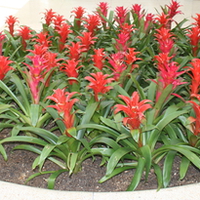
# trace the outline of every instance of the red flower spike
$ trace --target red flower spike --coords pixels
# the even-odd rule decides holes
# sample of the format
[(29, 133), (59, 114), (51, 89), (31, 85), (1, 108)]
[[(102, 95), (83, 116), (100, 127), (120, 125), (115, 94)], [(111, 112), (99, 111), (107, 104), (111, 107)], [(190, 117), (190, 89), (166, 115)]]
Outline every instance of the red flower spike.
[[(76, 61), (73, 59), (71, 60), (66, 60), (67, 63), (63, 63), (63, 65), (61, 67), (61, 71), (65, 72), (66, 74), (69, 78), (72, 77), (77, 78), (79, 74), (78, 73), (78, 69), (82, 67), (83, 66), (78, 66), (79, 62), (80, 61)], [(71, 85), (75, 83), (77, 83), (77, 81), (75, 80), (69, 80), (69, 84)]]
[(27, 45), (26, 40), (28, 40), (32, 37), (31, 33), (31, 29), (27, 26), (22, 26), (24, 27), (20, 27), (20, 29), (18, 30), (20, 37), (21, 35), (22, 41), (22, 45), (24, 50), (26, 50)]
[(6, 24), (8, 24), (9, 31), (12, 36), (14, 36), (14, 26), (16, 22), (19, 22), (16, 17), (15, 17), (11, 15), (9, 16), (8, 16), (6, 20)]
[(0, 56), (2, 56), (2, 53), (4, 41), (6, 37), (5, 34), (4, 35), (1, 31), (0, 34)]
[(48, 35), (48, 34), (44, 32), (41, 32), (37, 34), (36, 33), (36, 37), (38, 37), (31, 40), (35, 41), (41, 45), (45, 47), (49, 47), (51, 45), (52, 41), (50, 39), (53, 37), (51, 36), (47, 37)]
[(168, 28), (169, 26), (169, 24), (171, 20), (171, 17), (170, 19), (168, 13), (167, 15), (164, 13), (160, 14), (162, 15), (158, 15), (158, 17), (154, 19), (157, 21), (158, 21), (158, 22), (161, 27)]
[(109, 59), (109, 63), (110, 63), (112, 67), (111, 69), (113, 72), (114, 77), (115, 81), (119, 81), (120, 77), (120, 76), (124, 70), (125, 71), (127, 68), (127, 67), (124, 62), (124, 53), (120, 52), (116, 52), (118, 53), (112, 54), (110, 58), (107, 59)]
[(93, 36), (97, 30), (100, 25), (100, 17), (97, 15), (88, 15), (88, 17), (83, 19), (85, 20), (84, 21), (87, 23), (84, 25), (87, 30), (87, 31), (92, 33)]
[(173, 0), (172, 0), (170, 6), (166, 6), (168, 7), (168, 14), (170, 18), (172, 18), (177, 14), (182, 14), (182, 12), (177, 10), (179, 9), (178, 8), (182, 6), (177, 2)]
[[(112, 78), (107, 78), (110, 76), (107, 74), (103, 74), (102, 72), (98, 72), (96, 73), (92, 73), (90, 74), (91, 76), (86, 76), (85, 79), (89, 81), (90, 81), (90, 83), (87, 87), (93, 90), (94, 92), (94, 96), (96, 101), (99, 101), (98, 96), (100, 94), (104, 94), (106, 93), (111, 89), (113, 88), (110, 86), (106, 86), (107, 84), (112, 82), (113, 81), (115, 80)], [(92, 79), (91, 75), (92, 76), (94, 77)]]
[(191, 97), (197, 97), (199, 96), (200, 86), (200, 59), (193, 59), (191, 63), (189, 63), (193, 66), (191, 67), (189, 67), (188, 70), (189, 71), (192, 73), (188, 73), (191, 77), (190, 93)]
[[(195, 112), (196, 118), (192, 117), (189, 117), (189, 119), (192, 124), (192, 128), (193, 134), (197, 136), (200, 135), (200, 105), (193, 101), (187, 101), (187, 102), (192, 104), (194, 112)], [(198, 100), (200, 100), (199, 97)]]
[(115, 105), (115, 109), (116, 108), (114, 112), (115, 114), (121, 111), (122, 111), (129, 117), (125, 117), (123, 120), (124, 125), (129, 127), (131, 131), (132, 130), (139, 129), (140, 127), (140, 126), (145, 118), (144, 112), (152, 107), (150, 104), (145, 104), (150, 102), (152, 101), (147, 99), (140, 101), (139, 100), (139, 96), (138, 92), (133, 92), (131, 98), (123, 95), (118, 95), (125, 103), (127, 105), (119, 104)]
[(94, 66), (101, 70), (102, 70), (104, 63), (105, 57), (105, 53), (103, 52), (104, 50), (104, 48), (99, 48), (101, 49), (94, 49), (95, 54), (93, 55), (92, 56), (93, 59), (92, 59), (94, 63)]
[(128, 48), (128, 52), (127, 52), (124, 54), (126, 58), (125, 62), (129, 65), (132, 65), (131, 73), (135, 67), (138, 67), (135, 65), (133, 65), (134, 62), (138, 60), (141, 60), (141, 58), (138, 58), (135, 56), (141, 52), (136, 52), (135, 50), (137, 49), (134, 48)]
[(196, 57), (198, 52), (200, 39), (200, 28), (196, 26), (197, 27), (192, 27), (191, 30), (188, 30), (189, 34), (186, 35), (190, 38), (190, 43), (193, 47), (192, 48), (193, 56)]
[(195, 19), (195, 23), (193, 23), (196, 27), (197, 25), (199, 29), (200, 27), (200, 14), (196, 13), (197, 17), (195, 18), (194, 16), (193, 19)]
[(71, 26), (66, 23), (64, 23), (60, 26), (59, 26), (57, 31), (59, 35), (59, 51), (61, 52), (63, 51), (65, 47), (65, 43), (67, 39), (69, 34), (73, 32), (74, 31), (70, 30)]
[(102, 15), (106, 18), (107, 17), (108, 9), (108, 3), (106, 2), (100, 2), (96, 10), (97, 10), (97, 13), (99, 16), (103, 25), (107, 24), (106, 23), (106, 20), (100, 15)]
[(147, 33), (149, 30), (151, 26), (151, 25), (155, 23), (154, 14), (150, 13), (146, 15), (144, 25), (144, 31)]
[(45, 14), (44, 12), (45, 18), (44, 16), (45, 22), (45, 24), (48, 26), (52, 23), (53, 19), (54, 18), (56, 13), (52, 11), (54, 10), (51, 9), (47, 10), (47, 8)]
[(119, 25), (124, 25), (122, 24), (126, 23), (128, 15), (128, 9), (123, 7), (124, 6), (118, 7), (120, 6), (116, 7), (116, 11), (115, 9), (116, 15), (115, 20), (117, 21)]
[(82, 35), (84, 36), (79, 36), (76, 38), (80, 39), (82, 47), (86, 50), (83, 51), (87, 51), (89, 50), (91, 45), (92, 45), (97, 41), (93, 41), (98, 38), (96, 37), (92, 37), (92, 32), (83, 32)]
[(7, 72), (13, 69), (11, 66), (8, 66), (12, 63), (14, 62), (9, 60), (8, 61), (8, 57), (2, 56), (0, 56), (0, 80), (3, 80)]
[(78, 61), (82, 52), (84, 52), (86, 49), (82, 47), (84, 46), (79, 43), (81, 42), (78, 42), (74, 43), (76, 42), (71, 42), (71, 45), (67, 45), (65, 46), (67, 49), (67, 51), (69, 54), (70, 61), (71, 60), (75, 59), (73, 60)]
[(70, 12), (75, 14), (75, 24), (77, 25), (78, 29), (80, 29), (83, 16), (85, 13), (85, 9), (82, 7), (80, 6), (76, 8), (72, 11)]
[(55, 26), (55, 30), (58, 31), (60, 26), (66, 21), (66, 20), (63, 15), (58, 14), (54, 16), (53, 21), (53, 22)]
[(144, 16), (144, 12), (146, 11), (141, 9), (141, 5), (137, 4), (134, 4), (132, 7), (132, 12), (136, 14), (138, 17), (138, 19), (142, 19)]
[(33, 50), (26, 50), (28, 51), (35, 55), (42, 56), (47, 52), (48, 48), (48, 47), (42, 45), (36, 44), (32, 47), (34, 47)]
[(131, 43), (127, 41), (130, 39), (130, 35), (127, 33), (125, 33), (121, 32), (123, 33), (118, 34), (118, 39), (116, 39), (116, 45), (115, 45), (117, 50), (119, 51), (126, 52), (130, 44)]
[(120, 33), (127, 34), (129, 35), (127, 36), (131, 37), (132, 32), (136, 29), (133, 28), (133, 25), (129, 25), (128, 23), (125, 23), (123, 24), (120, 25), (121, 30), (120, 28)]
[[(57, 89), (52, 91), (54, 91), (54, 94), (50, 96), (47, 97), (47, 99), (49, 99), (55, 102), (57, 104), (53, 105), (49, 105), (48, 107), (51, 107), (56, 109), (61, 116), (62, 114), (62, 119), (61, 119), (65, 125), (66, 129), (72, 128), (74, 125), (74, 121), (75, 115), (73, 111), (73, 107), (75, 103), (79, 101), (79, 100), (75, 98), (71, 99), (77, 92), (71, 92), (73, 93), (65, 92), (65, 89)], [(66, 131), (62, 134), (66, 134), (69, 137), (73, 137)]]

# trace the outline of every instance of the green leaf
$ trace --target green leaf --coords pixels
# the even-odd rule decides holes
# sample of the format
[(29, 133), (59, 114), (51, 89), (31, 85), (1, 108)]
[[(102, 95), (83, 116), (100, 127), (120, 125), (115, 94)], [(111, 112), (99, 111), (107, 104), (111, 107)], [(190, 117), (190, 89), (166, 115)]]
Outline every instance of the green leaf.
[(0, 144), (0, 152), (2, 155), (5, 161), (7, 161), (8, 158), (5, 150), (3, 146)]
[(152, 163), (152, 165), (154, 169), (154, 171), (157, 177), (158, 186), (157, 190), (160, 190), (163, 186), (163, 176), (162, 171), (159, 165), (158, 165), (154, 163)]
[(188, 158), (184, 157), (182, 157), (181, 161), (179, 175), (180, 173), (180, 179), (182, 180), (185, 176), (187, 172), (190, 165), (190, 160)]
[(40, 105), (36, 104), (31, 104), (30, 111), (31, 124), (34, 128), (36, 126), (38, 121), (40, 109)]
[(128, 188), (127, 191), (131, 191), (135, 190), (139, 183), (143, 174), (144, 169), (145, 165), (145, 158), (140, 157), (138, 161), (138, 166), (137, 164), (136, 170), (135, 172), (132, 180), (131, 183)]
[(68, 159), (68, 164), (67, 165), (69, 169), (69, 174), (70, 176), (73, 172), (78, 160), (77, 161), (78, 157), (78, 153), (70, 153)]
[(111, 174), (118, 163), (123, 157), (124, 156), (132, 151), (134, 151), (129, 147), (124, 147), (117, 149), (111, 156), (109, 160), (107, 165), (106, 176), (110, 175)]
[(66, 169), (60, 169), (62, 170), (58, 170), (52, 173), (48, 179), (47, 181), (48, 183), (48, 187), (47, 185), (48, 189), (54, 189), (56, 178), (61, 174), (67, 171)]
[(169, 184), (171, 179), (172, 166), (173, 166), (174, 159), (177, 153), (176, 151), (169, 151), (167, 155), (166, 156), (164, 163), (163, 170), (163, 185), (165, 189)]

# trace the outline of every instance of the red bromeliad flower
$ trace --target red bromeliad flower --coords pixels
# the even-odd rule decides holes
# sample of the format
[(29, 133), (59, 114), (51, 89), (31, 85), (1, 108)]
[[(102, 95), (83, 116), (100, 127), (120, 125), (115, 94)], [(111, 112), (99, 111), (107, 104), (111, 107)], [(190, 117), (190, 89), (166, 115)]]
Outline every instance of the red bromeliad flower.
[(95, 33), (98, 29), (98, 26), (100, 26), (100, 17), (97, 15), (88, 15), (88, 17), (83, 19), (85, 20), (84, 21), (87, 23), (84, 25), (87, 30), (87, 31), (92, 33), (92, 35), (95, 35)]
[(54, 16), (53, 21), (55, 28), (56, 31), (58, 31), (60, 26), (66, 21), (66, 20), (63, 15), (58, 14)]
[(22, 40), (22, 45), (24, 50), (26, 50), (27, 45), (26, 40), (28, 40), (32, 37), (31, 33), (31, 29), (27, 26), (20, 27), (20, 30), (18, 31), (20, 36), (21, 36)]
[(114, 77), (115, 81), (119, 81), (120, 77), (120, 76), (124, 70), (125, 71), (127, 69), (127, 65), (124, 62), (124, 53), (122, 52), (118, 52), (114, 54), (112, 54), (110, 58), (107, 59), (109, 59), (109, 63), (110, 63), (112, 67), (111, 69), (113, 72)]
[(83, 16), (85, 12), (85, 9), (82, 7), (80, 6), (76, 8), (72, 11), (70, 12), (75, 14), (75, 17), (74, 24), (77, 25), (78, 29), (80, 29)]
[(54, 18), (56, 13), (52, 11), (54, 10), (51, 9), (47, 10), (47, 8), (45, 14), (44, 12), (45, 18), (44, 16), (45, 22), (45, 24), (48, 26), (52, 23), (53, 19)]
[(199, 29), (200, 27), (200, 14), (196, 13), (197, 17), (195, 18), (194, 16), (193, 19), (195, 19), (195, 23), (193, 23), (196, 27), (197, 25)]
[(75, 114), (73, 111), (73, 107), (76, 102), (79, 101), (79, 100), (75, 98), (71, 99), (77, 92), (71, 92), (73, 93), (68, 92), (65, 92), (65, 89), (57, 89), (52, 91), (54, 91), (54, 94), (50, 96), (47, 97), (47, 99), (49, 99), (55, 102), (57, 104), (53, 105), (49, 105), (48, 107), (50, 107), (55, 108), (62, 117), (62, 120), (65, 125), (66, 129), (66, 130), (63, 134), (67, 135), (68, 137), (72, 137), (67, 131), (67, 129), (74, 127)]
[(96, 37), (92, 37), (92, 32), (83, 32), (82, 35), (84, 36), (79, 36), (76, 38), (80, 39), (81, 43), (81, 44), (85, 50), (85, 51), (89, 51), (91, 45), (92, 45), (97, 41), (93, 41), (98, 38)]
[(2, 54), (3, 46), (5, 38), (6, 38), (5, 34), (2, 34), (2, 32), (0, 32), (0, 57)]
[(24, 71), (24, 73), (27, 75), (26, 80), (29, 86), (33, 100), (34, 104), (38, 104), (40, 100), (39, 91), (39, 83), (42, 82), (43, 82), (45, 74), (47, 73), (47, 61), (43, 57), (36, 55), (34, 56), (27, 56), (27, 58), (28, 58), (32, 61), (32, 65), (31, 65), (24, 63), (28, 68), (29, 69)]
[(141, 5), (137, 4), (134, 4), (132, 7), (132, 12), (136, 14), (137, 15), (139, 20), (143, 18), (144, 16), (144, 12), (146, 11), (142, 10), (141, 9)]
[(200, 59), (193, 59), (191, 63), (189, 63), (193, 66), (188, 68), (188, 70), (192, 73), (188, 73), (191, 77), (190, 93), (190, 96), (193, 97), (199, 97), (200, 85)]
[(191, 30), (188, 30), (189, 34), (186, 35), (190, 38), (190, 43), (192, 46), (192, 48), (193, 56), (196, 57), (198, 52), (200, 39), (200, 29), (197, 25), (196, 27), (192, 27)]
[(159, 33), (155, 34), (155, 38), (156, 36), (158, 43), (159, 41), (159, 46), (160, 52), (164, 53), (168, 53), (169, 54), (172, 49), (174, 45), (173, 36), (174, 35), (170, 33), (170, 30), (164, 27), (159, 28), (161, 29), (157, 29), (157, 32)]
[(138, 58), (135, 56), (141, 52), (136, 52), (135, 50), (137, 49), (133, 48), (128, 48), (128, 52), (127, 52), (124, 54), (126, 58), (125, 62), (129, 65), (132, 65), (131, 69), (130, 73), (131, 72), (137, 67), (139, 66), (132, 63), (136, 62), (134, 61), (141, 60), (141, 58)]
[(131, 35), (135, 29), (134, 29), (132, 24), (130, 25), (127, 23), (123, 23), (125, 24), (121, 24), (120, 28), (122, 29), (118, 30), (121, 32), (119, 33), (128, 34), (129, 37), (131, 37)]
[(101, 70), (102, 70), (104, 63), (105, 57), (104, 48), (99, 48), (101, 49), (94, 49), (95, 54), (93, 55), (92, 56), (94, 64), (94, 66)]
[(70, 30), (71, 26), (69, 24), (65, 23), (64, 23), (60, 26), (59, 26), (57, 31), (59, 35), (59, 51), (61, 52), (63, 51), (65, 47), (65, 43), (67, 39), (69, 34), (73, 32), (74, 31)]
[[(79, 74), (78, 73), (78, 69), (82, 67), (82, 64), (81, 66), (77, 66), (79, 65), (79, 61), (75, 61), (74, 59), (70, 60), (66, 60), (67, 63), (63, 63), (60, 69), (61, 69), (61, 71), (65, 72), (68, 77), (71, 78), (71, 77), (73, 78), (77, 78)], [(71, 85), (78, 82), (76, 81), (78, 80), (69, 80), (69, 84)]]
[(50, 39), (53, 37), (51, 36), (48, 37), (47, 38), (48, 34), (44, 32), (41, 32), (37, 34), (36, 35), (37, 38), (32, 39), (32, 40), (37, 42), (41, 45), (45, 47), (49, 47), (51, 45), (52, 41)]
[(0, 56), (0, 80), (3, 80), (7, 72), (13, 69), (11, 66), (8, 66), (12, 63), (14, 62), (9, 60), (8, 61), (8, 57), (2, 56)]
[(155, 21), (154, 16), (154, 14), (150, 13), (146, 15), (144, 25), (144, 32), (147, 33), (150, 29), (152, 25), (152, 23), (153, 25)]
[(14, 26), (16, 22), (18, 22), (17, 18), (11, 15), (9, 16), (8, 16), (6, 20), (6, 24), (8, 24), (9, 31), (12, 36), (14, 36)]
[(81, 42), (78, 42), (74, 43), (76, 42), (71, 42), (71, 45), (66, 45), (67, 51), (68, 54), (69, 52), (69, 56), (70, 60), (71, 60), (75, 59), (73, 60), (78, 61), (80, 58), (81, 53), (85, 51), (86, 49), (82, 47), (84, 46), (79, 43)]
[[(90, 83), (87, 87), (93, 90), (94, 92), (94, 96), (96, 101), (99, 101), (98, 95), (100, 94), (104, 94), (108, 92), (108, 91), (113, 88), (110, 86), (106, 86), (107, 84), (112, 82), (113, 81), (115, 80), (112, 78), (107, 78), (110, 76), (107, 74), (103, 74), (102, 72), (98, 72), (96, 73), (92, 73), (90, 74), (91, 76), (86, 76), (85, 79), (89, 81), (90, 81)], [(92, 79), (91, 75), (92, 76), (94, 77)]]
[(106, 21), (102, 16), (102, 15), (106, 18), (107, 17), (108, 9), (108, 3), (106, 2), (100, 2), (96, 10), (97, 10), (97, 12), (100, 18), (103, 25), (105, 26), (106, 25)]
[(127, 41), (130, 39), (130, 35), (127, 33), (122, 33), (124, 32), (118, 34), (118, 39), (116, 39), (116, 45), (115, 45), (117, 50), (119, 51), (126, 52), (129, 46), (130, 46), (130, 42)]
[(42, 56), (47, 52), (48, 48), (48, 47), (38, 44), (36, 44), (32, 47), (34, 47), (33, 50), (28, 49), (30, 50), (26, 50), (30, 52), (34, 55), (37, 55)]
[[(196, 118), (195, 118), (191, 116), (188, 118), (191, 123), (191, 126), (193, 134), (197, 136), (200, 135), (200, 105), (193, 101), (187, 101), (187, 102), (192, 104), (194, 112), (195, 112)], [(200, 101), (199, 97), (198, 100)]]
[(177, 10), (179, 9), (178, 8), (182, 6), (177, 2), (173, 0), (172, 0), (170, 6), (166, 6), (168, 7), (168, 12), (169, 16), (171, 19), (177, 14), (182, 14), (182, 12)]
[(114, 112), (115, 114), (121, 111), (122, 111), (129, 117), (125, 117), (123, 120), (124, 125), (129, 127), (131, 131), (132, 130), (139, 129), (140, 127), (140, 126), (145, 118), (144, 112), (148, 109), (152, 107), (150, 104), (145, 104), (150, 102), (152, 101), (147, 99), (140, 101), (139, 100), (139, 96), (138, 92), (133, 92), (131, 98), (123, 95), (118, 95), (125, 103), (127, 105), (119, 104), (115, 105), (115, 109), (116, 108)]
[(116, 11), (115, 9), (116, 15), (115, 20), (117, 21), (120, 26), (124, 24), (125, 23), (126, 23), (128, 15), (128, 9), (123, 7), (124, 6), (118, 7), (120, 6), (116, 7)]
[(154, 19), (157, 21), (158, 21), (158, 23), (161, 27), (168, 28), (169, 28), (169, 24), (171, 20), (171, 18), (169, 18), (169, 15), (164, 13), (164, 11), (160, 16), (159, 14), (157, 18)]
[(155, 58), (158, 63), (158, 67), (159, 73), (158, 78), (159, 76), (158, 82), (155, 82), (159, 85), (156, 97), (156, 101), (157, 101), (161, 94), (164, 88), (165, 88), (172, 83), (173, 87), (172, 89), (174, 89), (179, 85), (184, 84), (187, 82), (182, 82), (181, 79), (177, 79), (177, 77), (186, 72), (184, 71), (182, 71), (178, 72), (179, 68), (179, 67), (178, 63), (174, 62), (173, 62), (170, 60), (174, 57), (173, 56), (169, 57), (168, 54), (164, 53), (160, 53), (159, 55), (155, 56)]

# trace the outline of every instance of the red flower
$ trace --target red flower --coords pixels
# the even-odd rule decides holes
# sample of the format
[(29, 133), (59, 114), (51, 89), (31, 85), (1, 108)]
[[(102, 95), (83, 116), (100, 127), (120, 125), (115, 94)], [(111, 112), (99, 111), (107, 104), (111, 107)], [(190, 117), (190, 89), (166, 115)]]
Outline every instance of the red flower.
[(102, 15), (106, 18), (107, 17), (108, 9), (108, 3), (106, 2), (100, 2), (97, 9), (97, 12), (102, 22), (102, 24), (106, 25), (104, 24), (106, 24), (106, 20), (100, 15)]
[(132, 12), (136, 14), (138, 17), (138, 19), (140, 19), (144, 17), (144, 12), (146, 11), (142, 10), (141, 9), (141, 5), (137, 4), (134, 4), (132, 7)]
[(186, 35), (190, 38), (190, 43), (193, 47), (192, 48), (193, 56), (196, 57), (198, 52), (200, 37), (200, 28), (196, 26), (197, 27), (192, 27), (191, 30), (188, 30), (189, 34)]
[[(109, 90), (113, 88), (110, 86), (106, 86), (107, 84), (112, 82), (113, 81), (115, 80), (112, 78), (108, 78), (109, 76), (108, 74), (104, 74), (101, 72), (96, 72), (98, 73), (93, 73), (89, 74), (92, 76), (86, 76), (85, 79), (91, 82), (90, 83), (87, 87), (93, 89), (94, 93), (95, 100), (98, 101), (99, 101), (98, 96), (98, 94), (104, 94), (109, 91)], [(90, 77), (93, 76), (94, 78)]]
[(98, 38), (96, 37), (92, 37), (92, 32), (83, 32), (82, 35), (84, 36), (80, 36), (76, 37), (79, 38), (83, 47), (85, 50), (86, 51), (88, 51), (91, 45), (92, 45), (97, 41), (93, 41)]
[(200, 27), (200, 14), (196, 13), (197, 17), (195, 18), (194, 16), (193, 19), (195, 19), (195, 23), (193, 23), (196, 27), (197, 25), (199, 29)]
[(45, 18), (44, 16), (45, 20), (45, 23), (48, 27), (50, 25), (53, 20), (53, 18), (54, 18), (56, 13), (52, 11), (52, 9), (47, 10), (47, 8), (45, 14), (44, 12)]
[(34, 54), (35, 55), (43, 56), (46, 52), (48, 49), (48, 47), (42, 45), (36, 44), (32, 47), (34, 47), (33, 50), (26, 50)]
[(67, 39), (69, 34), (72, 33), (72, 29), (71, 31), (70, 28), (71, 26), (66, 23), (64, 23), (60, 26), (59, 26), (57, 31), (59, 35), (59, 51), (61, 52), (65, 47), (65, 43)]
[[(77, 78), (79, 74), (78, 73), (78, 69), (83, 66), (78, 66), (79, 62), (80, 61), (76, 61), (73, 59), (71, 60), (66, 60), (67, 63), (63, 63), (63, 65), (61, 67), (61, 71), (65, 72), (66, 74), (69, 78), (72, 77)], [(77, 83), (77, 81), (75, 80), (69, 80), (69, 84), (71, 85), (75, 83)]]
[(16, 22), (18, 22), (17, 18), (11, 15), (8, 17), (7, 16), (6, 22), (8, 25), (9, 31), (12, 36), (14, 36), (14, 26)]
[(57, 104), (53, 105), (49, 105), (48, 107), (50, 107), (55, 108), (62, 117), (62, 121), (64, 122), (66, 129), (66, 131), (63, 133), (65, 134), (69, 137), (72, 137), (67, 131), (67, 129), (72, 128), (74, 125), (74, 121), (75, 115), (73, 111), (73, 108), (74, 104), (79, 100), (75, 98), (71, 99), (75, 93), (76, 95), (77, 93), (78, 92), (73, 92), (71, 93), (63, 91), (66, 89), (57, 89), (52, 91), (54, 91), (54, 94), (50, 96), (47, 97), (47, 99), (49, 99), (55, 102)]
[(79, 60), (81, 53), (85, 51), (86, 49), (82, 47), (84, 46), (79, 43), (81, 42), (78, 42), (74, 43), (76, 42), (71, 42), (71, 45), (66, 45), (67, 51), (69, 54), (70, 61), (71, 60), (75, 59), (75, 61)]
[(88, 15), (88, 17), (83, 19), (85, 20), (84, 21), (87, 23), (84, 25), (87, 30), (87, 31), (92, 33), (92, 35), (94, 35), (96, 30), (98, 29), (98, 26), (100, 26), (100, 19), (98, 15)]
[(121, 32), (123, 33), (118, 34), (118, 39), (116, 39), (116, 45), (115, 45), (117, 50), (119, 51), (126, 52), (130, 44), (131, 43), (127, 41), (130, 39), (130, 35), (127, 33), (125, 33)]
[(5, 34), (2, 34), (2, 32), (0, 32), (0, 57), (2, 55), (2, 51), (5, 38), (6, 38)]
[(83, 16), (85, 12), (85, 9), (82, 7), (80, 6), (76, 8), (72, 11), (70, 12), (75, 14), (74, 26), (78, 25), (77, 26), (79, 30), (80, 29)]
[(125, 117), (123, 120), (124, 125), (129, 127), (131, 131), (132, 130), (139, 129), (140, 127), (140, 126), (145, 118), (144, 112), (148, 109), (152, 107), (150, 104), (145, 104), (150, 102), (152, 102), (151, 101), (147, 99), (140, 101), (139, 100), (139, 95), (137, 92), (133, 92), (131, 98), (123, 95), (118, 95), (125, 103), (127, 105), (119, 104), (115, 105), (115, 109), (116, 108), (114, 112), (115, 114), (121, 111), (122, 111), (129, 117)]
[[(187, 101), (187, 102), (192, 104), (193, 105), (193, 109), (195, 113), (196, 117), (197, 118), (191, 117), (189, 117), (189, 121), (193, 124), (191, 124), (192, 126), (192, 130), (194, 135), (198, 136), (200, 133), (200, 105), (193, 101)], [(199, 97), (198, 100), (200, 100)]]
[(190, 93), (191, 97), (198, 97), (199, 95), (200, 87), (199, 89), (200, 83), (200, 59), (193, 59), (191, 63), (189, 63), (193, 66), (188, 68), (188, 69), (191, 73), (190, 75), (190, 73), (188, 74), (192, 77), (191, 78)]
[(55, 26), (55, 30), (58, 31), (60, 26), (64, 23), (63, 22), (67, 21), (66, 20), (63, 15), (58, 14), (54, 16), (53, 21), (53, 22)]
[(170, 52), (172, 49), (174, 45), (173, 36), (170, 32), (170, 30), (164, 27), (159, 28), (161, 29), (157, 29), (157, 31), (158, 33), (154, 35), (156, 36), (159, 43), (159, 46), (160, 52), (165, 53), (170, 53)]
[(154, 23), (155, 19), (154, 18), (154, 14), (150, 13), (146, 15), (144, 25), (144, 31), (147, 33), (153, 23)]
[(170, 6), (167, 6), (169, 10), (168, 11), (169, 17), (172, 18), (177, 14), (182, 14), (182, 12), (177, 10), (179, 9), (178, 8), (182, 6), (177, 2), (173, 0), (172, 0)]
[(126, 7), (125, 9), (122, 5), (121, 7), (117, 6), (119, 7), (116, 7), (115, 13), (116, 11), (116, 16), (115, 20), (117, 21), (119, 25), (121, 25), (125, 23), (126, 23), (126, 22), (128, 15), (128, 11)]
[(37, 55), (34, 56), (26, 56), (32, 61), (32, 65), (31, 65), (24, 63), (28, 68), (29, 69), (24, 71), (24, 72), (27, 76), (26, 79), (30, 89), (34, 104), (38, 104), (40, 100), (39, 91), (39, 83), (44, 81), (44, 77), (47, 72), (46, 67), (47, 69), (47, 61), (43, 58)]
[(20, 36), (21, 36), (22, 40), (22, 45), (24, 50), (25, 50), (27, 45), (26, 40), (28, 40), (33, 36), (29, 33), (31, 33), (31, 29), (27, 26), (20, 27), (20, 30), (18, 31)]
[(53, 36), (46, 37), (49, 35), (47, 33), (41, 32), (37, 34), (36, 35), (37, 38), (32, 39), (32, 40), (37, 42), (41, 45), (45, 47), (49, 47), (51, 45), (52, 41), (50, 40), (52, 37)]
[(0, 80), (3, 80), (7, 72), (13, 69), (13, 68), (9, 66), (12, 62), (13, 64), (13, 61), (8, 60), (8, 57), (0, 56)]
[(169, 18), (169, 15), (164, 13), (164, 11), (161, 15), (157, 15), (159, 16), (155, 19), (158, 21), (159, 25), (161, 25), (161, 27), (169, 28), (168, 27), (171, 20), (171, 18)]
[(129, 65), (132, 65), (131, 73), (135, 67), (139, 67), (135, 65), (132, 64), (136, 61), (139, 60), (141, 60), (141, 58), (138, 58), (135, 56), (141, 52), (136, 52), (135, 50), (137, 49), (133, 48), (128, 48), (128, 52), (127, 52), (124, 54), (126, 58), (125, 62)]
[(113, 72), (114, 78), (117, 82), (118, 80), (119, 82), (120, 76), (121, 75), (123, 71), (125, 71), (127, 67), (124, 62), (124, 54), (122, 52), (118, 52), (116, 53), (111, 55), (111, 57), (109, 59), (109, 63), (110, 63), (112, 67), (111, 69)]
[(104, 63), (105, 57), (105, 53), (103, 52), (104, 50), (104, 48), (99, 48), (101, 49), (94, 49), (95, 54), (93, 55), (92, 56), (94, 64), (94, 66), (101, 70), (102, 70)]
[(136, 29), (134, 29), (132, 24), (130, 25), (127, 23), (123, 23), (125, 24), (121, 24), (120, 27), (121, 29), (119, 31), (124, 34), (128, 34), (129, 37), (131, 37), (131, 34), (134, 32), (132, 31)]

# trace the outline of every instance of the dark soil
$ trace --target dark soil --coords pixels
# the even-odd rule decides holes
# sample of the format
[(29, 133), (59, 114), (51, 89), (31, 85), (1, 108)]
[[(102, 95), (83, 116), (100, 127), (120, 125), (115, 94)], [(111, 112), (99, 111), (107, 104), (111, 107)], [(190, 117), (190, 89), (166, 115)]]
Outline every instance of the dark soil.
[[(102, 159), (98, 158), (93, 162), (89, 159), (84, 162), (82, 167), (82, 171), (69, 177), (68, 173), (64, 173), (59, 176), (56, 182), (55, 188), (56, 190), (77, 191), (103, 192), (124, 191), (126, 190), (132, 179), (135, 170), (130, 170), (118, 175), (111, 179), (101, 184), (97, 182), (104, 176), (106, 171), (105, 167), (100, 167), (101, 160)], [(11, 151), (16, 144), (7, 144), (4, 146), (8, 155), (8, 162), (4, 161), (3, 157), (0, 154), (0, 180), (15, 183), (21, 184), (25, 184), (26, 179), (31, 175), (38, 171), (36, 170), (32, 170), (32, 164), (37, 155), (31, 152), (20, 150)], [(190, 166), (189, 170), (184, 180), (179, 180), (179, 162), (178, 158), (174, 164), (172, 175), (172, 179), (169, 187), (178, 186), (182, 185), (195, 183), (200, 182), (200, 171), (194, 167)], [(152, 171), (150, 172), (148, 182), (143, 179), (137, 188), (137, 190), (156, 189), (157, 187), (157, 182), (155, 174)], [(47, 178), (50, 176), (48, 175), (42, 175), (33, 179), (27, 183), (27, 185), (37, 187), (43, 188), (47, 188)], [(59, 167), (49, 161), (47, 161), (44, 166), (43, 170), (54, 170)]]

